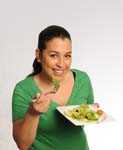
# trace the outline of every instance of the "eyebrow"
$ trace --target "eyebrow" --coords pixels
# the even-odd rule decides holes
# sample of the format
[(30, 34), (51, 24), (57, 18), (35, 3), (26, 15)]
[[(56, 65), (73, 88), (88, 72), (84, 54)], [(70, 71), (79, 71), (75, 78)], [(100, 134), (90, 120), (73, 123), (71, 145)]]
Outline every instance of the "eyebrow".
[[(59, 52), (52, 50), (51, 49), (50, 53), (59, 53)], [(67, 51), (69, 52), (65, 52), (68, 53), (72, 53), (72, 51)]]

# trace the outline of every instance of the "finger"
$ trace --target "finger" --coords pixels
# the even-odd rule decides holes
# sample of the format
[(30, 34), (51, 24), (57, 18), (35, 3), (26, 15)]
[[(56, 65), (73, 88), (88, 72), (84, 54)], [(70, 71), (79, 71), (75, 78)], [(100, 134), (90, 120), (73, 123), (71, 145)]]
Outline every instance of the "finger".
[(37, 104), (42, 103), (49, 101), (51, 101), (52, 97), (51, 95), (55, 93), (49, 92), (48, 93), (42, 94), (40, 98), (36, 101)]
[(49, 92), (41, 93), (43, 94), (37, 93), (35, 100), (34, 98), (32, 102), (36, 102), (38, 104), (47, 100), (51, 99), (51, 95), (56, 93), (53, 91), (47, 91)]
[(53, 91), (49, 91), (43, 94), (46, 95), (46, 96), (51, 94), (55, 94), (57, 92)]
[(40, 98), (39, 98), (37, 102), (39, 102), (37, 103), (43, 102), (47, 100), (51, 100), (52, 99), (52, 95), (55, 94), (54, 91), (48, 91), (50, 92), (43, 93)]
[(48, 98), (44, 97), (46, 98), (42, 100), (42, 99), (35, 102), (36, 104), (40, 104), (43, 105), (49, 103), (50, 103), (51, 99), (50, 101), (50, 98), (46, 97)]

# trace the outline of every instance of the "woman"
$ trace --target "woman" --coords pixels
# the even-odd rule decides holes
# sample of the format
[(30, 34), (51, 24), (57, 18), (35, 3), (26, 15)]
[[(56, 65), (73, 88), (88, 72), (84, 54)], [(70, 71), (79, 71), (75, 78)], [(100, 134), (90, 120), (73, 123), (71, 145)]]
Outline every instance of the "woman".
[[(36, 50), (36, 57), (33, 64), (33, 73), (17, 84), (14, 90), (13, 95), (12, 107), (13, 113), (13, 136), (20, 150), (83, 150), (89, 150), (87, 141), (86, 136), (84, 132), (83, 127), (79, 127), (75, 126), (67, 120), (57, 112), (56, 107), (60, 106), (69, 105), (78, 105), (84, 103), (93, 103), (93, 93), (90, 81), (88, 75), (84, 72), (74, 69), (70, 69), (72, 58), (72, 43), (70, 35), (63, 27), (53, 25), (46, 28), (39, 34), (38, 47)], [(55, 91), (54, 88), (53, 81), (58, 81), (60, 84), (59, 88)]]

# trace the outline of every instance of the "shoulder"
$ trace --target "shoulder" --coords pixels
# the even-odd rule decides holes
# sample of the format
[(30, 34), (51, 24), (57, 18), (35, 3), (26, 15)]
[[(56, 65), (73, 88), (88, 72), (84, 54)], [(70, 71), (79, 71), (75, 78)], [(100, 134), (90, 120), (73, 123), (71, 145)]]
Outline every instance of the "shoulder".
[(72, 69), (72, 70), (75, 74), (76, 78), (80, 79), (78, 80), (83, 80), (87, 81), (91, 79), (90, 78), (88, 74), (87, 73), (87, 72), (76, 69)]
[(25, 90), (29, 88), (32, 84), (32, 77), (30, 76), (25, 77), (23, 80), (22, 80), (17, 83), (16, 84), (14, 90), (16, 90), (17, 88), (17, 90), (21, 89)]

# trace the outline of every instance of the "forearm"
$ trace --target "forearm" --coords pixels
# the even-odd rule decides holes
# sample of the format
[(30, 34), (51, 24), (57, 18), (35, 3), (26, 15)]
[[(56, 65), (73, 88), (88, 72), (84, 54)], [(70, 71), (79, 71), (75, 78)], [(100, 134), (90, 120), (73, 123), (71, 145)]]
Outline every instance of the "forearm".
[(42, 94), (39, 98), (37, 95), (37, 98), (33, 100), (37, 100), (30, 103), (30, 104), (29, 108), (23, 119), (24, 120), (19, 120), (14, 122), (13, 125), (13, 135), (15, 140), (17, 144), (20, 149), (21, 150), (28, 150), (30, 146), (31, 146), (35, 139), (38, 126), (39, 122), (40, 115), (43, 113), (48, 111), (48, 109), (50, 102), (50, 98), (48, 96), (52, 93), (46, 93)]
[(17, 144), (20, 149), (21, 150), (27, 150), (33, 142), (35, 138), (38, 125), (39, 121), (39, 117), (41, 116), (37, 115), (33, 115), (28, 112), (27, 112), (24, 118), (24, 119), (17, 123), (19, 124), (14, 126), (16, 127), (13, 129), (14, 133), (13, 131), (14, 138)]

